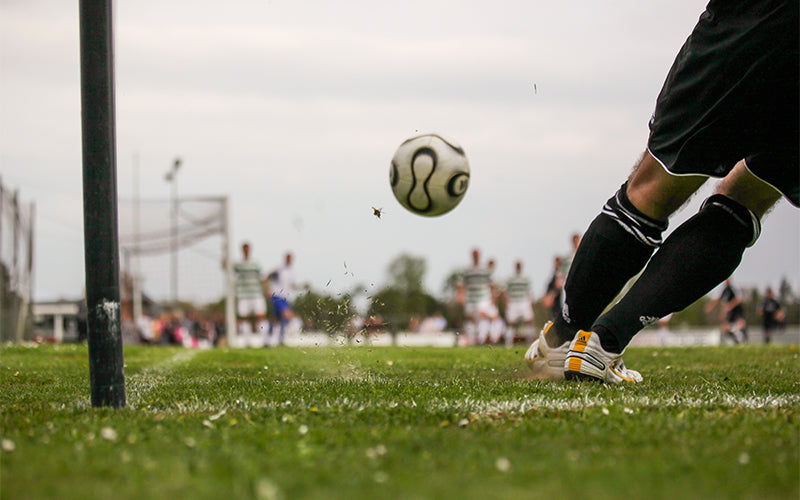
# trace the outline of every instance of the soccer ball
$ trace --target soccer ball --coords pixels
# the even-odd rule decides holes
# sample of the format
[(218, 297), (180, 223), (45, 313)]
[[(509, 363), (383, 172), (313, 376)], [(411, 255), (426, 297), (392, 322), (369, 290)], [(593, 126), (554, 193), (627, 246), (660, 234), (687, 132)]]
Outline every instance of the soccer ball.
[(469, 184), (470, 170), (468, 161), (463, 149), (454, 141), (435, 134), (423, 134), (408, 139), (399, 146), (391, 162), (390, 175), (390, 182), (393, 193), (402, 206), (415, 214), (432, 217), (447, 213), (460, 203), (466, 192)]

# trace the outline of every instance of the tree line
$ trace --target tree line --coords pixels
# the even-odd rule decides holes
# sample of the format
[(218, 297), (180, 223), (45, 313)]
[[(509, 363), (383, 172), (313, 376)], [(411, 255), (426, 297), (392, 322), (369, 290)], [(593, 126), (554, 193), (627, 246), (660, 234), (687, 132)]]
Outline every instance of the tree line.
[[(355, 287), (352, 292), (329, 296), (309, 289), (294, 300), (293, 309), (296, 315), (301, 318), (306, 328), (334, 333), (344, 331), (348, 328), (353, 317), (363, 315), (367, 321), (377, 321), (388, 331), (407, 331), (415, 318), (424, 318), (440, 312), (445, 318), (450, 329), (459, 329), (463, 322), (463, 313), (460, 304), (456, 303), (454, 291), (461, 274), (457, 270), (450, 273), (443, 284), (444, 298), (438, 298), (427, 291), (423, 285), (427, 266), (424, 258), (404, 253), (394, 258), (387, 267), (389, 279), (388, 284), (369, 295), (362, 285)], [(671, 323), (676, 327), (713, 327), (719, 324), (718, 313), (706, 313), (703, 308), (713, 298), (705, 296), (682, 311), (674, 314)], [(800, 302), (793, 292), (787, 280), (783, 280), (777, 294), (785, 310), (787, 324), (800, 324)], [(748, 324), (757, 325), (761, 322), (756, 310), (764, 297), (762, 289), (745, 289), (745, 313)], [(550, 317), (549, 311), (538, 299), (534, 305), (537, 326), (541, 327)], [(368, 303), (366, 311), (360, 310), (354, 303), (363, 303), (364, 297)], [(360, 295), (362, 300), (356, 300)]]

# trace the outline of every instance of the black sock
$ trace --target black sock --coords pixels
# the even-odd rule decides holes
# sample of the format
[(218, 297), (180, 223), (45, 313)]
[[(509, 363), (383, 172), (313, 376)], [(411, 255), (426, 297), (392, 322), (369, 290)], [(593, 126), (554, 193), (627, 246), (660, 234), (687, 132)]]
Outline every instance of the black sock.
[(620, 353), (639, 330), (670, 313), (682, 310), (706, 294), (731, 275), (738, 265), (746, 247), (754, 242), (760, 231), (760, 222), (747, 208), (722, 195), (714, 195), (705, 202), (698, 213), (678, 227), (666, 240), (647, 266), (642, 275), (625, 296), (609, 311), (597, 320), (591, 329), (599, 335), (603, 348), (610, 352)]
[(569, 271), (564, 288), (565, 293), (561, 314), (554, 320), (555, 340), (560, 344), (572, 339), (578, 330), (589, 330), (597, 318), (622, 289), (629, 279), (641, 270), (661, 241), (661, 235), (667, 223), (653, 220), (640, 212), (631, 204), (625, 193), (626, 183), (606, 204), (584, 234)]

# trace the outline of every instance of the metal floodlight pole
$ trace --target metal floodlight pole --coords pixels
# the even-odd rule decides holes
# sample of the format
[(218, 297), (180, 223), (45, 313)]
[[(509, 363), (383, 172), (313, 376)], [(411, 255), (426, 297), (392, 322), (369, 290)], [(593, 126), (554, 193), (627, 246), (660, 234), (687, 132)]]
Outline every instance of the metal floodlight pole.
[(139, 190), (139, 158), (137, 153), (134, 157), (133, 167), (134, 178), (133, 182), (134, 194), (133, 225), (134, 237), (134, 254), (135, 258), (134, 262), (132, 288), (132, 303), (134, 327), (134, 331), (138, 331), (143, 312), (141, 282), (140, 233), (140, 220), (141, 204)]
[(124, 407), (126, 403), (120, 309), (116, 176), (114, 74), (111, 0), (79, 0), (81, 84), (85, 265), (91, 401), (93, 407), (110, 406), (116, 408)]
[(181, 158), (176, 158), (173, 163), (171, 170), (165, 175), (165, 179), (172, 184), (171, 195), (171, 237), (170, 241), (171, 253), (171, 297), (173, 305), (177, 305), (178, 301), (178, 219), (179, 203), (178, 198), (177, 175), (179, 169), (181, 165)]

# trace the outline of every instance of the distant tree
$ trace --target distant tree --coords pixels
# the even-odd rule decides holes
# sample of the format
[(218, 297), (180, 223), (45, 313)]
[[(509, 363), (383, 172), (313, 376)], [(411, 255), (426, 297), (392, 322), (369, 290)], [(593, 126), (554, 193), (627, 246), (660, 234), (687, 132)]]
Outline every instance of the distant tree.
[(434, 297), (423, 291), (405, 292), (396, 287), (389, 287), (381, 290), (373, 297), (368, 312), (369, 316), (382, 318), (388, 329), (393, 330), (403, 330), (408, 328), (413, 317), (424, 317), (432, 315), (437, 311), (443, 311), (443, 307)]
[(447, 296), (454, 296), (456, 292), (458, 283), (462, 278), (463, 272), (460, 270), (453, 270), (448, 274), (443, 283), (442, 288), (442, 292)]
[(322, 297), (321, 295), (311, 290), (309, 290), (304, 293), (296, 297), (292, 304), (292, 309), (296, 316), (302, 320), (304, 327), (311, 329), (315, 328), (314, 322), (317, 317), (318, 311), (317, 313), (319, 303)]
[(758, 307), (761, 302), (762, 298), (761, 294), (758, 289), (754, 287), (753, 289), (746, 288), (741, 291), (744, 295), (745, 304), (744, 302), (745, 315), (748, 325), (756, 325), (760, 323), (760, 318), (758, 315)]
[(707, 297), (703, 297), (681, 311), (675, 312), (670, 323), (674, 325), (699, 326), (709, 326), (717, 324), (717, 316), (708, 314), (704, 311), (705, 305), (709, 300)]
[(778, 293), (779, 299), (785, 311), (785, 320), (787, 324), (795, 325), (800, 323), (800, 302), (791, 285), (786, 277), (783, 277), (780, 284)]
[(423, 257), (417, 257), (407, 254), (401, 254), (389, 263), (388, 272), (391, 279), (391, 286), (402, 292), (410, 293), (415, 292), (420, 292), (424, 290), (423, 281), (427, 265)]
[(413, 317), (424, 317), (443, 310), (442, 305), (432, 296), (425, 291), (423, 284), (427, 265), (424, 258), (405, 254), (401, 254), (390, 262), (388, 269), (390, 285), (373, 294), (367, 315), (375, 317), (381, 316), (388, 329), (394, 331), (407, 329)]
[(463, 272), (459, 269), (455, 269), (450, 272), (445, 279), (442, 286), (442, 294), (446, 297), (444, 307), (442, 311), (448, 325), (458, 330), (462, 327), (464, 320), (464, 315), (463, 306), (457, 301), (457, 295), (458, 283), (462, 280)]
[(778, 293), (779, 299), (783, 304), (787, 304), (793, 302), (795, 298), (792, 288), (787, 278), (783, 277), (780, 284)]

